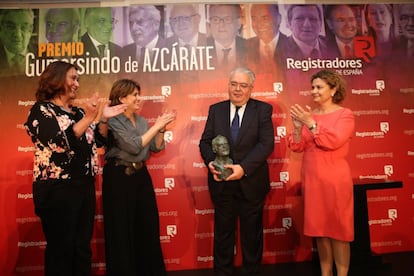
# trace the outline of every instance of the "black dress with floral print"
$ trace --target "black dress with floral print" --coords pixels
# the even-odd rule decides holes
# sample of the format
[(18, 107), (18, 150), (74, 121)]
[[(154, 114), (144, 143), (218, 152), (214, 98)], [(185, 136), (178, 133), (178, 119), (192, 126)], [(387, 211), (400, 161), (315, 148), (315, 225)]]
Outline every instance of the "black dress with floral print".
[(62, 179), (71, 179), (88, 176), (94, 176), (98, 169), (98, 164), (97, 147), (95, 141), (95, 135), (99, 136), (95, 124), (91, 124), (85, 132), (80, 138), (76, 137), (73, 131), (73, 125), (77, 122), (82, 119), (85, 114), (81, 108), (75, 107), (69, 112), (50, 102), (37, 102), (31, 109), (25, 127), (34, 145), (34, 159), (33, 180)]

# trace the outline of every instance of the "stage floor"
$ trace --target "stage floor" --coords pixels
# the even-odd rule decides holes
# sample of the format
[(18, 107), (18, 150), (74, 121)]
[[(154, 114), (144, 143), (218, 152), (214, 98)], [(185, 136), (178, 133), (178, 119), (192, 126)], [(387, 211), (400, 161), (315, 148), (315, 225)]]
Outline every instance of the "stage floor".
[[(382, 262), (362, 265), (353, 264), (350, 269), (349, 276), (414, 276), (414, 251), (412, 252), (403, 252), (381, 255)], [(262, 276), (278, 275), (283, 276), (320, 276), (320, 271), (318, 261), (310, 261), (308, 262), (288, 263), (284, 263), (272, 265), (263, 265), (263, 271)], [(203, 270), (170, 271), (167, 276), (214, 276), (212, 269)], [(237, 271), (234, 276), (238, 276)]]

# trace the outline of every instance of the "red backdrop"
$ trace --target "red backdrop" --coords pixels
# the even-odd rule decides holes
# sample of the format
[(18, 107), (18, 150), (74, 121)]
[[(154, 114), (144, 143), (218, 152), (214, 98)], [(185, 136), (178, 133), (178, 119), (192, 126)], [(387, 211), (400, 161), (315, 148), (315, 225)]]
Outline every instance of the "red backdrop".
[[(152, 156), (148, 164), (153, 180), (160, 213), (162, 246), (168, 270), (196, 269), (212, 267), (213, 208), (208, 191), (206, 177), (207, 172), (199, 153), (198, 144), (206, 119), (209, 105), (227, 98), (227, 75), (218, 75), (214, 69), (199, 71), (198, 82), (175, 81), (189, 72), (179, 69), (172, 72), (161, 72), (154, 77), (154, 73), (138, 72), (122, 74), (111, 71), (98, 74), (89, 72), (82, 73), (78, 104), (97, 91), (103, 99), (107, 97), (112, 83), (122, 76), (133, 78), (141, 83), (146, 101), (141, 112), (151, 124), (163, 109), (177, 109), (178, 117), (171, 131), (166, 133), (166, 150)], [(353, 71), (348, 67), (332, 66), (348, 81), (348, 94), (344, 104), (355, 112), (356, 126), (349, 156), (353, 177), (360, 180), (367, 178), (403, 180), (403, 188), (369, 192), (368, 197), (372, 252), (380, 253), (414, 250), (414, 237), (412, 233), (414, 221), (414, 169), (413, 165), (414, 151), (414, 91), (414, 64), (405, 59), (393, 60), (399, 53), (395, 50), (382, 58), (378, 54), (368, 61), (357, 57), (363, 66)], [(2, 155), (0, 170), (0, 254), (0, 270), (2, 275), (42, 275), (45, 243), (39, 219), (34, 215), (31, 189), (33, 154), (33, 147), (23, 127), (28, 111), (34, 102), (34, 93), (37, 83), (37, 76), (32, 76), (31, 68), (42, 68), (38, 53), (34, 52), (34, 59), (26, 58), (26, 74), (1, 76), (0, 110)], [(268, 72), (258, 73), (253, 97), (269, 102), (274, 106), (273, 119), (275, 126), (275, 149), (269, 159), (271, 174), (271, 190), (266, 201), (264, 219), (264, 263), (291, 262), (309, 260), (312, 255), (312, 240), (302, 235), (303, 201), (300, 190), (300, 174), (301, 156), (288, 150), (285, 136), (292, 128), (287, 108), (294, 103), (313, 105), (309, 96), (310, 85), (309, 80), (312, 73), (327, 65), (309, 70), (288, 67), (282, 68), (286, 79), (278, 79)], [(104, 255), (103, 220), (101, 201), (101, 175), (96, 180), (97, 200), (97, 210), (94, 237), (92, 241), (94, 274), (101, 275), (105, 270)], [(112, 8), (118, 20), (113, 40), (122, 46), (130, 42), (125, 7)], [(43, 15), (47, 10), (35, 9), (35, 31), (32, 38), (34, 45), (45, 43)], [(247, 39), (255, 35), (250, 26), (249, 13), (249, 4), (243, 4), (244, 26), (240, 34)], [(201, 17), (200, 31), (209, 33), (204, 4), (199, 6)], [(278, 5), (282, 15), (281, 33), (291, 34), (286, 26), (285, 5)], [(168, 18), (169, 5), (157, 7), (162, 11), (163, 18)], [(166, 37), (172, 34), (167, 23), (160, 30)], [(358, 17), (361, 21), (360, 34), (364, 40), (368, 40), (363, 32), (364, 18)], [(167, 87), (162, 87), (151, 80), (161, 77)], [(353, 5), (360, 16), (364, 5)], [(400, 29), (395, 24), (393, 31), (398, 37)], [(236, 262), (240, 264), (241, 256), (237, 250)], [(398, 14), (394, 12), (394, 22), (398, 22)], [(394, 11), (398, 10), (398, 5), (394, 5)]]

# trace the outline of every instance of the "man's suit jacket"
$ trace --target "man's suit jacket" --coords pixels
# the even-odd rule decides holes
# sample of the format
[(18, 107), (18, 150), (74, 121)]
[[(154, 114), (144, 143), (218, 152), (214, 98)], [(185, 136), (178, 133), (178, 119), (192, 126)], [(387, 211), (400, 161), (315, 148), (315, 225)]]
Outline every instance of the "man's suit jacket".
[(0, 76), (15, 75), (13, 74), (15, 73), (11, 72), (10, 65), (8, 64), (6, 51), (5, 51), (4, 47), (0, 41)]
[[(137, 47), (135, 43), (131, 43), (123, 47), (123, 54), (127, 56), (131, 56), (133, 58), (137, 57), (136, 56), (136, 47)], [(156, 48), (161, 48), (166, 47), (165, 39), (159, 37), (156, 43)]]
[[(299, 59), (305, 59), (309, 57), (310, 56), (305, 56), (302, 52), (299, 46), (297, 45), (292, 36), (288, 37), (286, 45), (285, 43), (285, 48), (283, 51), (284, 59), (288, 58)], [(326, 42), (324, 38), (319, 36), (318, 41), (320, 49), (320, 57), (323, 58), (329, 56), (329, 50)]]
[[(14, 70), (10, 64), (8, 63), (6, 51), (4, 46), (0, 41), (0, 76), (12, 76), (23, 75), (25, 74), (24, 70), (25, 64), (25, 60), (22, 60), (22, 62), (21, 67), (20, 65), (21, 70)], [(36, 58), (37, 54), (37, 45), (33, 45), (29, 43), (28, 47), (28, 51), (29, 53), (33, 53)]]
[(337, 44), (335, 39), (334, 38), (332, 42), (332, 40), (327, 42), (328, 48), (328, 57), (332, 59), (337, 58), (337, 57), (340, 58), (342, 57), (338, 44)]
[(384, 70), (385, 70), (387, 75), (393, 76), (393, 82), (399, 84), (398, 87), (408, 86), (412, 85), (412, 73), (414, 69), (414, 56), (407, 56), (408, 52), (408, 42), (409, 42), (405, 36), (399, 36), (393, 41), (392, 46), (392, 54), (385, 57), (386, 62)]
[[(170, 77), (169, 83), (177, 83), (186, 84), (184, 83), (191, 84), (189, 83), (199, 82), (201, 77), (202, 77), (205, 72), (205, 70), (187, 70), (183, 69), (183, 71), (172, 71), (169, 73)], [(170, 53), (172, 49), (174, 44), (176, 44), (176, 48), (180, 47), (179, 42), (179, 38), (175, 35), (172, 36), (167, 38), (165, 41), (166, 46), (170, 49)], [(207, 38), (206, 34), (199, 32), (198, 35), (197, 45), (195, 46), (206, 46), (207, 42)], [(177, 51), (178, 55), (181, 51)]]
[[(331, 37), (333, 38), (325, 40), (327, 41), (328, 54), (325, 57), (332, 59), (339, 58), (355, 58), (355, 56), (353, 53), (353, 56), (351, 57), (346, 57), (341, 54), (340, 47), (337, 42), (335, 36), (333, 36)], [(354, 49), (352, 49), (352, 50), (355, 54)]]
[[(224, 101), (210, 106), (208, 117), (199, 145), (202, 157), (206, 165), (215, 159), (215, 155), (212, 149), (211, 140), (220, 134), (224, 136), (228, 139), (230, 147), (230, 156), (234, 164), (240, 164), (244, 170), (245, 176), (240, 180), (240, 184), (243, 194), (250, 200), (263, 200), (270, 189), (269, 170), (268, 165), (266, 160), (273, 150), (274, 146), (274, 133), (273, 124), (271, 119), (272, 111), (272, 106), (267, 103), (250, 98), (246, 106), (238, 136), (237, 141), (233, 142), (231, 137), (230, 128), (230, 100)], [(220, 182), (216, 182), (209, 171), (208, 176), (208, 183), (210, 192), (213, 202), (219, 197), (224, 185), (229, 182), (224, 181)]]
[[(401, 62), (409, 64), (411, 66), (413, 66), (414, 56), (407, 56), (408, 48), (408, 43), (409, 43), (408, 39), (404, 36), (399, 36), (392, 42), (393, 53), (391, 57), (396, 62)], [(390, 57), (386, 57), (389, 58), (390, 58)]]
[(261, 60), (260, 51), (260, 40), (257, 36), (247, 40), (246, 55), (247, 53), (247, 63), (250, 69), (257, 74), (264, 73), (272, 73), (274, 80), (278, 80), (283, 81), (284, 79), (283, 75), (286, 68), (286, 60), (283, 59), (283, 52), (286, 47), (286, 44), (288, 39), (286, 35), (279, 33), (278, 41), (273, 56), (273, 60)]
[[(129, 57), (131, 57), (132, 60), (136, 60), (136, 53), (137, 45), (134, 43), (132, 43), (125, 46), (124, 46), (122, 51), (123, 53), (123, 57), (127, 59)], [(159, 37), (156, 43), (155, 49), (156, 48), (161, 48), (166, 47), (166, 44), (164, 39), (160, 37)], [(141, 63), (143, 59), (143, 56), (141, 56)], [(150, 53), (151, 55), (151, 50)], [(141, 69), (141, 66), (140, 67)]]
[[(138, 74), (140, 74), (139, 82), (145, 85), (146, 87), (154, 85), (159, 85), (163, 84), (165, 79), (168, 75), (169, 72), (167, 72), (167, 76), (163, 71), (151, 72), (149, 68), (146, 72), (143, 72), (143, 63), (145, 57), (141, 56), (138, 67)], [(136, 51), (137, 47), (135, 43), (131, 43), (123, 47), (122, 54), (123, 63), (130, 58), (134, 61), (136, 61)], [(156, 43), (155, 48), (162, 48), (166, 47), (165, 41), (163, 38), (159, 37)], [(160, 63), (160, 55), (158, 55), (158, 59), (156, 65), (157, 68), (160, 68), (161, 64)], [(149, 51), (150, 55), (153, 53), (148, 49), (145, 51)], [(151, 68), (152, 70), (153, 63), (151, 59)], [(163, 60), (168, 61), (168, 58)]]
[[(245, 66), (247, 61), (246, 56), (246, 41), (243, 37), (236, 36), (235, 40), (236, 54), (236, 62), (228, 66), (232, 69), (239, 66)], [(210, 37), (207, 38), (207, 45), (213, 47), (213, 49), (211, 52), (212, 58), (211, 63), (216, 69), (220, 69), (220, 65), (218, 64), (217, 55), (216, 51), (214, 38), (210, 36)]]
[[(89, 52), (89, 57), (100, 57), (100, 56), (97, 50), (92, 41), (87, 33), (85, 33), (81, 38), (81, 42), (83, 42), (84, 48), (84, 54), (86, 57), (86, 52)], [(108, 46), (110, 53), (111, 56), (117, 56), (121, 54), (122, 52), (122, 47), (112, 42), (108, 42)]]

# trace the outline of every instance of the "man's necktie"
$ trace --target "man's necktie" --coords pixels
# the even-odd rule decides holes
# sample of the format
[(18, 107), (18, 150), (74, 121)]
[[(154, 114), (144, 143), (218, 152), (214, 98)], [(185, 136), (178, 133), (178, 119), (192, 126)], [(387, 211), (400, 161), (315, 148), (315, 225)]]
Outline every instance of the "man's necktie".
[(141, 62), (144, 60), (145, 52), (146, 47), (145, 49), (145, 47), (141, 47), (137, 46), (136, 51), (136, 60)]
[(105, 45), (101, 44), (102, 45), (98, 45), (99, 53), (99, 55), (101, 58), (105, 56)]
[(352, 49), (349, 45), (345, 45), (344, 49), (345, 51), (345, 58), (349, 59), (353, 57), (353, 53)]
[(231, 133), (233, 141), (235, 142), (237, 139), (238, 134), (240, 126), (240, 121), (238, 112), (240, 108), (240, 106), (236, 106), (236, 109), (235, 114), (232, 121), (231, 128)]
[(227, 66), (228, 64), (228, 59), (229, 53), (231, 49), (232, 48), (228, 48), (226, 49), (222, 49), (223, 51), (223, 57), (222, 62), (223, 66)]
[(11, 60), (10, 68), (13, 73), (24, 73), (25, 57), (24, 55), (20, 54), (16, 54)]
[(269, 44), (266, 44), (264, 47), (264, 56), (267, 60), (268, 59), (272, 58), (272, 55), (271, 48)]
[[(185, 70), (181, 72), (180, 76), (180, 80), (184, 82), (197, 82), (198, 80), (198, 71), (196, 70)], [(188, 51), (188, 56), (191, 57), (191, 52), (194, 47), (194, 50), (196, 46), (193, 46), (189, 44), (186, 44), (182, 46), (185, 47)]]
[(319, 57), (319, 53), (318, 49), (314, 48), (314, 50), (313, 48), (310, 54), (310, 57), (313, 59), (318, 59), (320, 56)]

